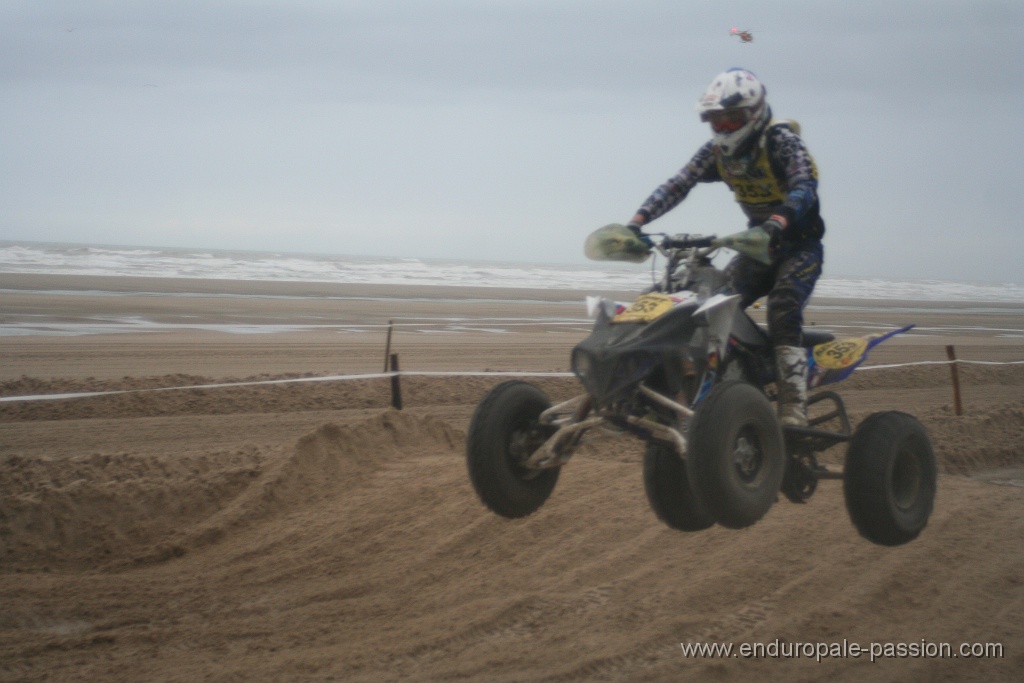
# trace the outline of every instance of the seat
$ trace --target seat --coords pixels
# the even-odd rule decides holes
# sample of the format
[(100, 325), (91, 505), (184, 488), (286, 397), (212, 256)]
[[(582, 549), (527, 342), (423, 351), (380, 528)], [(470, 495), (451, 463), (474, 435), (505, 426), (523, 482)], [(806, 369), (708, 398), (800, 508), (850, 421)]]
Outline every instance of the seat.
[(817, 330), (811, 330), (803, 329), (802, 336), (803, 346), (808, 347), (812, 347), (835, 340), (835, 336), (831, 333)]

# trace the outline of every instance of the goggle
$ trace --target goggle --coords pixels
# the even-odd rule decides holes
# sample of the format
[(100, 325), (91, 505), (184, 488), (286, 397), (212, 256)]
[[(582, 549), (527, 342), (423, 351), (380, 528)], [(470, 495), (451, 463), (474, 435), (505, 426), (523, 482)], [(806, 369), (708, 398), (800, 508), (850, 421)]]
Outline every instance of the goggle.
[(727, 110), (709, 112), (704, 115), (705, 120), (709, 122), (713, 131), (719, 134), (727, 134), (735, 132), (744, 126), (750, 119), (750, 112), (746, 109), (731, 109)]

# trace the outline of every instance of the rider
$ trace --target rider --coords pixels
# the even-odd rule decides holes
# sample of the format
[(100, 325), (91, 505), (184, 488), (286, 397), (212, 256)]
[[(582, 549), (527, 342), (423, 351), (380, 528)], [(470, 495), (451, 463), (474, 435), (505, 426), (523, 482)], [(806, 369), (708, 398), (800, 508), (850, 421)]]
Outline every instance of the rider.
[(710, 124), (713, 136), (678, 173), (655, 190), (630, 221), (629, 227), (639, 234), (642, 226), (660, 217), (682, 202), (697, 182), (725, 181), (753, 227), (759, 225), (770, 235), (771, 265), (738, 254), (726, 267), (733, 290), (740, 294), (743, 308), (767, 294), (768, 332), (775, 351), (780, 422), (787, 425), (806, 426), (807, 372), (806, 351), (801, 347), (803, 310), (822, 271), (824, 223), (819, 212), (816, 166), (798, 133), (796, 122), (774, 122), (763, 84), (748, 70), (733, 68), (716, 76), (696, 106), (702, 120)]

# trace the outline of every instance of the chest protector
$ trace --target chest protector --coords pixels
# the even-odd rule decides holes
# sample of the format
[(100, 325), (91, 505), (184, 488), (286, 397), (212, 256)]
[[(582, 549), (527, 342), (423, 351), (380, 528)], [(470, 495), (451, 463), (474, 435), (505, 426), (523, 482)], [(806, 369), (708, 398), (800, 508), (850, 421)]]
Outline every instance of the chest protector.
[[(783, 203), (787, 199), (788, 189), (785, 177), (778, 177), (772, 168), (771, 161), (767, 152), (767, 140), (768, 132), (772, 127), (782, 125), (799, 134), (799, 125), (794, 121), (773, 121), (765, 128), (751, 158), (731, 163), (715, 150), (715, 159), (719, 175), (733, 192), (737, 202), (751, 208), (753, 214), (761, 214), (765, 210)], [(817, 180), (817, 170), (813, 160), (809, 155), (813, 176)]]

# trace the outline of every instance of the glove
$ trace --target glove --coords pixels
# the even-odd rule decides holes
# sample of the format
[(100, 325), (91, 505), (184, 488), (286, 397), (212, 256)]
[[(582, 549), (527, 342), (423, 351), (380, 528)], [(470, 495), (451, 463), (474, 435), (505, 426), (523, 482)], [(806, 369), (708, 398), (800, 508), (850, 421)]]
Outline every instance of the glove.
[(646, 247), (653, 247), (653, 242), (650, 237), (642, 232), (642, 226), (638, 223), (631, 221), (625, 226), (634, 233), (637, 237)]
[(783, 236), (788, 224), (787, 217), (776, 214), (772, 216), (759, 227), (769, 235), (769, 242), (768, 247), (770, 255), (774, 258), (777, 254), (783, 238)]

